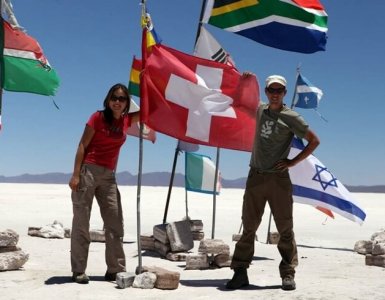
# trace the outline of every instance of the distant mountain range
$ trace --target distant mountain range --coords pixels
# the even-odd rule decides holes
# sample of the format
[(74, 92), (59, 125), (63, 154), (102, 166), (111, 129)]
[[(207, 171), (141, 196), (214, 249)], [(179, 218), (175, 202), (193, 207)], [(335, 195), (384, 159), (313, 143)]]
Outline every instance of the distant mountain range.
[[(59, 173), (34, 174), (24, 174), (16, 176), (12, 176), (8, 177), (0, 175), (0, 183), (34, 183), (57, 184), (67, 184), (72, 174), (70, 173)], [(153, 172), (142, 174), (142, 180), (141, 182), (143, 186), (169, 186), (170, 182), (171, 174), (170, 172)], [(385, 193), (385, 185), (377, 185), (373, 186), (346, 186), (350, 192), (365, 193)], [(119, 185), (137, 185), (137, 176), (126, 171), (124, 172), (117, 173), (117, 181)], [(238, 179), (228, 180), (222, 178), (222, 188), (237, 188), (244, 189), (246, 180), (246, 176)], [(173, 186), (180, 187), (184, 187), (184, 175), (177, 172), (174, 176)]]

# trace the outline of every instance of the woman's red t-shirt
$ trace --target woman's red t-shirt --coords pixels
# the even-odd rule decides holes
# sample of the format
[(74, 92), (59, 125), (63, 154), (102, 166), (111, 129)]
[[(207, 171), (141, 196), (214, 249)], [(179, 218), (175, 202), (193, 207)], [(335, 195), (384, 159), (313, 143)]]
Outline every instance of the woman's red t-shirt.
[(105, 167), (112, 170), (116, 169), (120, 149), (126, 139), (127, 130), (131, 124), (131, 117), (127, 115), (122, 116), (120, 119), (114, 119), (112, 125), (108, 124), (105, 120), (102, 111), (98, 111), (91, 115), (91, 116), (86, 125), (91, 127), (96, 131), (91, 141), (86, 150), (84, 159), (84, 163), (94, 164)]

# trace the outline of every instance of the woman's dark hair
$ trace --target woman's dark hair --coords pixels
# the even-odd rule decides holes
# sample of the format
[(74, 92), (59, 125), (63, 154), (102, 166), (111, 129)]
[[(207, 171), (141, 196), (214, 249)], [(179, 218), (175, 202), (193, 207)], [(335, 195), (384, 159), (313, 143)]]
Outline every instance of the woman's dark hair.
[(126, 95), (128, 99), (127, 101), (127, 105), (124, 111), (123, 110), (123, 114), (127, 114), (130, 108), (130, 97), (128, 89), (126, 86), (120, 83), (117, 83), (111, 87), (106, 96), (103, 103), (104, 108), (103, 113), (105, 119), (108, 124), (112, 124), (113, 120), (113, 113), (109, 106), (108, 102), (115, 91), (121, 89)]

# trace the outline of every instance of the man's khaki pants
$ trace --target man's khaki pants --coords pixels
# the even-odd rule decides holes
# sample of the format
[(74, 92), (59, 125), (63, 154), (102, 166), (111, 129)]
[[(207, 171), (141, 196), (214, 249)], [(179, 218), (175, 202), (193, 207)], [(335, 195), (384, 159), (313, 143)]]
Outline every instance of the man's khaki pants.
[(94, 196), (97, 200), (102, 218), (104, 222), (105, 238), (105, 259), (107, 266), (107, 272), (112, 273), (125, 271), (125, 257), (123, 249), (123, 234), (124, 236), (122, 211), (120, 195), (116, 184), (115, 173), (111, 170), (100, 166), (89, 164), (83, 164), (81, 171), (79, 188), (76, 192), (72, 191), (73, 214), (73, 218), (71, 234), (71, 262), (72, 272), (84, 273), (86, 269), (90, 242), (90, 233), (89, 235), (91, 210)]
[(254, 253), (255, 234), (261, 222), (266, 202), (268, 202), (278, 231), (280, 235), (278, 246), (282, 259), (279, 266), (280, 274), (282, 278), (289, 274), (294, 276), (295, 272), (294, 268), (298, 265), (297, 245), (294, 238), (293, 225), (293, 209), (292, 186), (288, 171), (277, 173), (260, 173), (256, 170), (251, 168), (247, 179), (242, 211), (243, 232), (241, 238), (236, 244), (231, 265), (231, 268), (243, 267), (248, 268), (252, 260)]

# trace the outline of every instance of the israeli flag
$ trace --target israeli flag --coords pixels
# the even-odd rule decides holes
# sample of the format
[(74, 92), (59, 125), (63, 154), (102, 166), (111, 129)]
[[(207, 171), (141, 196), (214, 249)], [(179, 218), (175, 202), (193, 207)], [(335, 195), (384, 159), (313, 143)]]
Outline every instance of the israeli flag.
[(295, 91), (296, 93), (296, 101), (294, 106), (297, 107), (307, 109), (312, 108), (314, 109), (318, 107), (319, 102), (323, 95), (323, 91), (316, 87), (307, 79), (300, 74), (298, 74)]
[[(346, 188), (315, 156), (311, 155), (295, 166), (289, 169), (290, 176), (293, 186), (293, 198), (295, 202), (312, 205), (312, 206), (325, 208), (361, 225), (366, 218), (366, 214), (363, 209)], [(295, 157), (304, 147), (302, 140), (294, 137), (289, 158)]]

